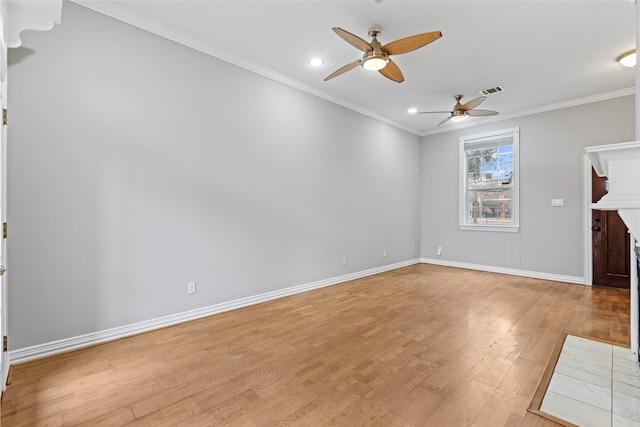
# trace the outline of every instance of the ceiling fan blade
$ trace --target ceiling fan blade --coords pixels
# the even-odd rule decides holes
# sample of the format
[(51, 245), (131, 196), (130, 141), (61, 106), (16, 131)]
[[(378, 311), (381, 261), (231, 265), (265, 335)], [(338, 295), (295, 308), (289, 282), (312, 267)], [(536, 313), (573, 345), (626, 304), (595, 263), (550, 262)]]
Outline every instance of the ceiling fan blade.
[(498, 113), (497, 111), (487, 110), (474, 110), (467, 111), (467, 115), (472, 116), (484, 116), (497, 115)]
[(394, 55), (406, 53), (422, 47), (436, 40), (442, 36), (440, 30), (435, 32), (432, 32), (420, 34), (408, 37), (391, 42), (383, 46), (382, 49), (386, 51), (390, 55)]
[(439, 126), (447, 122), (451, 119), (451, 116), (450, 116), (446, 118), (440, 122), (437, 126)]
[(404, 82), (404, 77), (401, 71), (395, 62), (390, 59), (386, 66), (378, 71), (383, 75), (388, 78), (399, 83)]
[(349, 32), (338, 27), (333, 27), (333, 31), (350, 44), (360, 50), (366, 52), (373, 49), (373, 48), (368, 42), (357, 36)]
[(327, 81), (342, 74), (355, 68), (360, 65), (360, 61), (359, 59), (355, 61), (346, 65), (335, 71), (324, 79), (324, 81)]
[(483, 96), (476, 98), (460, 106), (458, 109), (462, 111), (467, 111), (472, 109), (476, 107), (486, 100), (486, 96)]
[(417, 114), (428, 114), (432, 113), (445, 114), (451, 114), (451, 112), (449, 111), (420, 111), (422, 112), (417, 112)]

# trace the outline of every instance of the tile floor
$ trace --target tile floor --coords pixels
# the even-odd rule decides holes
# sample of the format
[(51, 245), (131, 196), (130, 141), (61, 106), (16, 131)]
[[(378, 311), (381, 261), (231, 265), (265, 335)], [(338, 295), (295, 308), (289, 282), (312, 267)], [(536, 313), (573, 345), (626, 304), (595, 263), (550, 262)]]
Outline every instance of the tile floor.
[(568, 334), (562, 349), (540, 408), (541, 411), (574, 424), (585, 427), (605, 427), (640, 426), (640, 368), (630, 349), (573, 336)]

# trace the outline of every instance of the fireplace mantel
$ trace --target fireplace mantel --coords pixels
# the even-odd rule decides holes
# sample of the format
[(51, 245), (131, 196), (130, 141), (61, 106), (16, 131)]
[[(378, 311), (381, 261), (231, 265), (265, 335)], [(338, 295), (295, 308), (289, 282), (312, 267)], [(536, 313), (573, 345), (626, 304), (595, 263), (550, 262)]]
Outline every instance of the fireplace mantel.
[(592, 208), (600, 210), (616, 210), (636, 241), (636, 245), (640, 245), (640, 141), (589, 147), (585, 149), (591, 160), (594, 169), (597, 175), (608, 178), (609, 186), (608, 193), (597, 202), (592, 204)]

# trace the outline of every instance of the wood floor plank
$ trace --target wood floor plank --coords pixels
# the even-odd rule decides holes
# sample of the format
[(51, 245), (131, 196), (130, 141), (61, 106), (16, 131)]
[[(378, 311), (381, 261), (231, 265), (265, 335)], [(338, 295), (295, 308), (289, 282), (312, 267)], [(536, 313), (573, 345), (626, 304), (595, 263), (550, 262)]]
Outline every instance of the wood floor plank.
[(629, 347), (629, 292), (484, 272), (421, 264), (252, 306), (12, 367), (11, 382), (2, 398), (2, 426), (128, 425), (133, 426), (245, 426), (284, 425), (307, 426), (456, 426), (460, 425), (549, 427), (557, 424), (526, 412), (558, 339), (569, 333)]

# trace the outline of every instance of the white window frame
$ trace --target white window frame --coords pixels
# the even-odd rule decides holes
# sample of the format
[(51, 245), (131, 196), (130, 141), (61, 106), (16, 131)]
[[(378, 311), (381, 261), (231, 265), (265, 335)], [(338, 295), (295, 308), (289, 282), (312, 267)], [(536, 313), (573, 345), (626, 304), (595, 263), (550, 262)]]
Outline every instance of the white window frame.
[[(504, 232), (519, 232), (519, 127), (462, 137), (459, 138), (459, 230), (489, 231)], [(508, 225), (482, 224), (467, 223), (468, 218), (466, 205), (467, 189), (467, 160), (465, 152), (465, 144), (485, 144), (495, 139), (503, 138), (506, 136), (512, 138), (513, 144), (513, 151), (512, 208), (512, 224)]]

